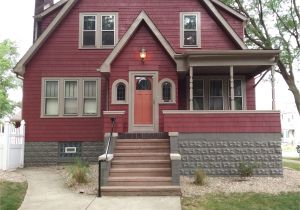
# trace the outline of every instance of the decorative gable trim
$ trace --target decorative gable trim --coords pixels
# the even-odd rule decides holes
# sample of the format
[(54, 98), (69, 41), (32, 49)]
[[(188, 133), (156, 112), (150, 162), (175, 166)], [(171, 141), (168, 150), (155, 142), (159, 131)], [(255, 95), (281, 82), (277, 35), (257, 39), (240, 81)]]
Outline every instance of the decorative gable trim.
[(243, 15), (235, 10), (228, 6), (222, 2), (218, 0), (211, 0), (211, 2), (225, 10), (234, 16), (243, 21), (247, 21), (249, 19)]
[(203, 0), (204, 3), (219, 22), (224, 28), (229, 35), (238, 46), (242, 49), (247, 49), (247, 47), (243, 41), (236, 33), (233, 29), (223, 17), (215, 7), (212, 2), (214, 0)]
[(69, 1), (67, 0), (62, 0), (58, 2), (52, 6), (45, 10), (39, 14), (33, 17), (36, 19), (41, 19), (46, 16), (53, 11), (62, 6), (67, 2)]
[(23, 76), (25, 72), (25, 66), (30, 60), (47, 39), (57, 27), (77, 2), (79, 0), (68, 0), (68, 1), (49, 25), (46, 29), (31, 47), (17, 64), (13, 70), (16, 74)]
[(174, 58), (175, 54), (176, 54), (170, 45), (160, 32), (158, 29), (148, 16), (145, 11), (142, 11), (135, 20), (129, 28), (109, 55), (104, 61), (103, 63), (97, 71), (99, 71), (103, 73), (109, 73), (110, 71), (110, 65), (133, 35), (138, 27), (141, 23), (143, 21), (145, 22), (156, 37), (173, 60), (175, 61)]

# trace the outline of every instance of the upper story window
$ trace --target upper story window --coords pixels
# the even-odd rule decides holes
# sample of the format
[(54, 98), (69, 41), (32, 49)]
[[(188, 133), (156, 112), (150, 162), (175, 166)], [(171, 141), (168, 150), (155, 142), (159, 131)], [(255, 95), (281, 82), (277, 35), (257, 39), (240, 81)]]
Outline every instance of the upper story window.
[(184, 13), (180, 13), (180, 47), (185, 48), (196, 48), (200, 47), (200, 13), (198, 12), (182, 12)]
[(91, 116), (99, 116), (99, 110), (100, 99), (98, 93), (100, 92), (98, 87), (100, 87), (98, 79), (90, 78), (59, 78), (55, 79), (51, 78), (43, 78), (42, 82), (43, 85), (41, 111), (42, 109), (41, 117), (66, 117), (70, 116), (74, 117)]
[(80, 13), (80, 27), (79, 31), (80, 35), (79, 48), (113, 48), (116, 44), (118, 40), (118, 26), (118, 13), (112, 13), (105, 12), (101, 13)]

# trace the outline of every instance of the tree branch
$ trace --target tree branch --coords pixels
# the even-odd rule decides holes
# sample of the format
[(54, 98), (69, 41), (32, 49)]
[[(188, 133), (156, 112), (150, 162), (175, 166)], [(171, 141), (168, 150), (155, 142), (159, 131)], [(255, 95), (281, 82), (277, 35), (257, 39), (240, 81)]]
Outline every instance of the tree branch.
[(292, 0), (293, 2), (295, 12), (298, 18), (298, 22), (300, 23), (300, 15), (299, 10), (296, 4), (296, 0)]
[(266, 44), (269, 45), (267, 46), (271, 48), (272, 47), (270, 35), (269, 34), (267, 28), (265, 24), (263, 13), (263, 8), (261, 0), (257, 0), (259, 1), (259, 9), (258, 7), (259, 13), (259, 21), (263, 28), (264, 32), (264, 33), (266, 36)]

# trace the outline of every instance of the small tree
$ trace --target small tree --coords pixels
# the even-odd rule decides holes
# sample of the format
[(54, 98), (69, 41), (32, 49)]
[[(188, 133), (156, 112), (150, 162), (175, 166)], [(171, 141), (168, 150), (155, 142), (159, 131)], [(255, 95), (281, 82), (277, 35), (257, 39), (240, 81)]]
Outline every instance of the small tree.
[(10, 100), (9, 100), (8, 96), (8, 92), (10, 89), (14, 89), (18, 87), (20, 84), (20, 82), (11, 71), (11, 70), (16, 63), (16, 59), (18, 55), (17, 52), (17, 48), (14, 42), (11, 41), (7, 39), (1, 42), (0, 43), (0, 76), (1, 74), (0, 81), (0, 118), (2, 118), (6, 115), (11, 113), (13, 110), (16, 104)]
[(300, 96), (299, 87), (297, 87), (297, 78), (299, 82), (299, 78), (295, 77), (295, 71), (299, 71), (299, 66), (294, 65), (300, 62), (300, 18), (299, 5), (296, 4), (296, 0), (221, 0), (226, 4), (234, 8), (238, 11), (245, 15), (248, 19), (247, 25), (245, 33), (247, 45), (252, 48), (269, 49), (276, 49), (280, 48), (282, 50), (280, 57), (277, 61), (277, 67), (276, 71), (281, 74), (293, 95), (298, 112), (300, 115)]

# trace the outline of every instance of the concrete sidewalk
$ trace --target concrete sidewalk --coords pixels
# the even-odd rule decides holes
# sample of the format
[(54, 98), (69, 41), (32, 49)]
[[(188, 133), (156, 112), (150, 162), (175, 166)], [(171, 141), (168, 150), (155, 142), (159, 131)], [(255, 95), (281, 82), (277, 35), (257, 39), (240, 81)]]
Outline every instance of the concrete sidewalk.
[(168, 197), (169, 196), (146, 197), (138, 196), (106, 197), (98, 198), (95, 196), (80, 195), (72, 192), (65, 187), (62, 178), (55, 170), (48, 168), (26, 168), (20, 171), (27, 177), (28, 185), (27, 193), (23, 202), (19, 210), (121, 210), (181, 210), (180, 197), (176, 196)]

